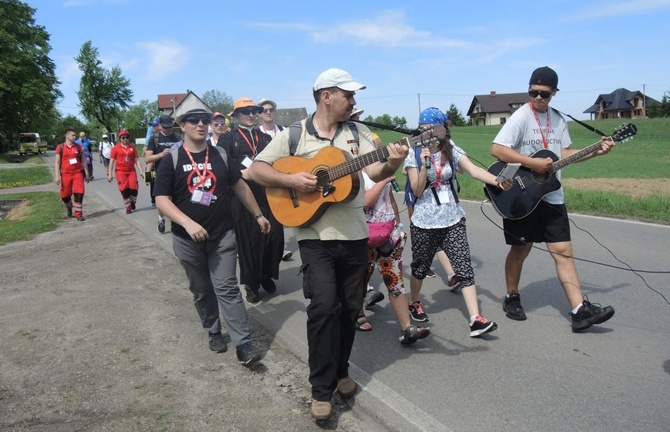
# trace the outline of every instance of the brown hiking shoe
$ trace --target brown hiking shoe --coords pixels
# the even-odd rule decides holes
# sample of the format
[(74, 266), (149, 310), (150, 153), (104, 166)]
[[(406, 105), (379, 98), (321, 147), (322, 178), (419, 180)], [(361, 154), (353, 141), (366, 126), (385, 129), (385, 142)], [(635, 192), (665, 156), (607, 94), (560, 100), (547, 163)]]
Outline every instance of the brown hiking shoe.
[(327, 401), (322, 401), (312, 400), (310, 411), (310, 415), (316, 420), (325, 420), (332, 416), (333, 414), (331, 402)]
[(357, 383), (353, 379), (349, 377), (345, 377), (338, 380), (338, 382), (336, 390), (339, 395), (344, 398), (349, 398), (355, 395), (357, 391), (358, 387)]

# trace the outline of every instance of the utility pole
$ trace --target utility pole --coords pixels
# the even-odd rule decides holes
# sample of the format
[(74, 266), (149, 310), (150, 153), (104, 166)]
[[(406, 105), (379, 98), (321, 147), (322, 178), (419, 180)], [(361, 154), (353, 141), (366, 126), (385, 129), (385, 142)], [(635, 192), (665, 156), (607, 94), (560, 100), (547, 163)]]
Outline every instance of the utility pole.
[(647, 116), (646, 109), (646, 84), (643, 84), (643, 97), (642, 101), (643, 111), (644, 118), (648, 117)]
[(420, 93), (417, 94), (418, 98), (418, 104), (419, 112), (420, 114), (422, 110), (421, 109), (421, 102)]

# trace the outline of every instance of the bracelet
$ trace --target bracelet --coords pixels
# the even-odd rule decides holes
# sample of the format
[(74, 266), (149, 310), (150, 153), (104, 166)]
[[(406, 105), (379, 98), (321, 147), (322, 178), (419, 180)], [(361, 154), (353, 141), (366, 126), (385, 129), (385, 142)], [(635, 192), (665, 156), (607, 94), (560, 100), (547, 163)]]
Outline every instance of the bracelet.
[(264, 216), (262, 215), (264, 214), (260, 213), (254, 216), (256, 220), (257, 220), (262, 217)]
[(401, 221), (399, 224), (398, 222), (395, 226), (396, 228), (400, 228), (400, 229), (404, 228), (404, 225)]

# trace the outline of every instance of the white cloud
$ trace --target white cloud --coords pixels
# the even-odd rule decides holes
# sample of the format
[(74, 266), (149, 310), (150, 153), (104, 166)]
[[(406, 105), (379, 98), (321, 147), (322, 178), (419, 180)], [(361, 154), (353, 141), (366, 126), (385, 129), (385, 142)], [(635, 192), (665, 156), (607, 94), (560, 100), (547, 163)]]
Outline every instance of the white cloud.
[(138, 47), (145, 52), (147, 79), (161, 79), (181, 70), (186, 66), (188, 60), (185, 47), (175, 41), (157, 41), (139, 42)]

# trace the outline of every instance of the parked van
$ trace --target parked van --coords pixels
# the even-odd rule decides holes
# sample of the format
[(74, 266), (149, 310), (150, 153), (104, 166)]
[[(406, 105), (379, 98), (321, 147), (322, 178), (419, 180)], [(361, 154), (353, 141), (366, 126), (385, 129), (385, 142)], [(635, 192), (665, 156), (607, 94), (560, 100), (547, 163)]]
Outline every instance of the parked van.
[(24, 155), (28, 153), (37, 154), (43, 153), (47, 151), (47, 142), (42, 142), (38, 133), (19, 133), (19, 148), (18, 150), (20, 155)]

